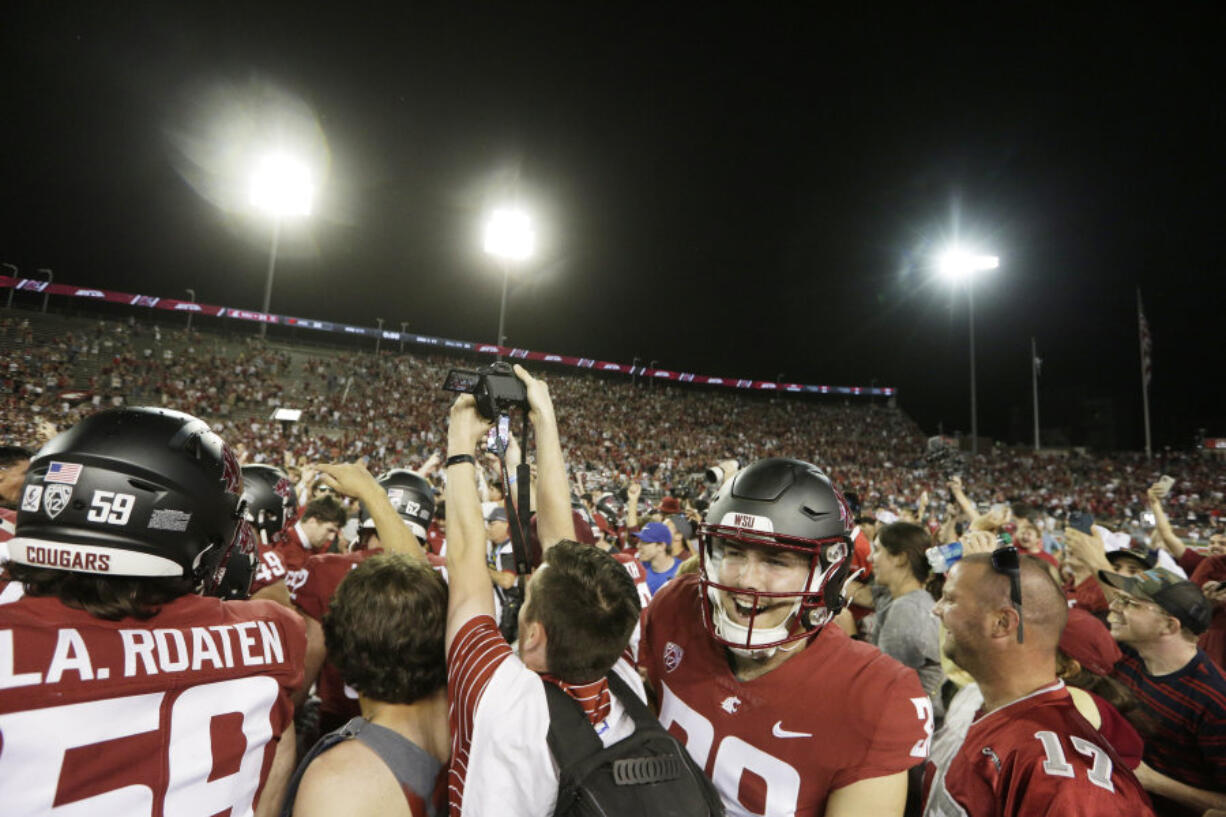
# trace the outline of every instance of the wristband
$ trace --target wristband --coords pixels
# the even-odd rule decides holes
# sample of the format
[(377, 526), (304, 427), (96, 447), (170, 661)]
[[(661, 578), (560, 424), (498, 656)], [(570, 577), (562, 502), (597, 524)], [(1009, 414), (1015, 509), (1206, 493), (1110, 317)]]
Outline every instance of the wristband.
[(476, 461), (474, 456), (470, 454), (460, 454), (456, 455), (450, 456), (445, 460), (445, 469), (455, 465), (464, 463), (476, 465)]

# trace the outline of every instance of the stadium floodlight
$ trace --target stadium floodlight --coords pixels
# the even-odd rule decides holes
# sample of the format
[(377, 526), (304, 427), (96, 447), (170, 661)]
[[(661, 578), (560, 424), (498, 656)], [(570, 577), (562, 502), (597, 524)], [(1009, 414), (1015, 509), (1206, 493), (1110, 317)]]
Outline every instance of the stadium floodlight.
[(530, 217), (524, 210), (514, 207), (493, 209), (485, 225), (483, 239), (483, 250), (498, 260), (503, 273), (503, 284), (498, 333), (496, 342), (499, 347), (505, 346), (505, 332), (509, 274), (512, 263), (526, 261), (535, 252), (536, 234)]
[(973, 280), (976, 273), (999, 268), (1000, 261), (998, 256), (976, 254), (957, 247), (952, 247), (941, 255), (938, 261), (938, 268), (943, 277), (955, 283), (965, 281), (968, 301), (969, 340), (970, 358), (970, 386), (972, 453), (978, 454), (977, 401), (975, 368), (975, 346)]
[(977, 255), (957, 249), (951, 249), (942, 254), (939, 261), (939, 268), (943, 276), (954, 281), (969, 279), (976, 272), (992, 270), (999, 267), (999, 257), (989, 255)]
[(280, 219), (290, 217), (305, 217), (310, 215), (313, 202), (314, 190), (311, 171), (305, 164), (285, 153), (274, 152), (265, 155), (258, 161), (251, 176), (250, 193), (250, 202), (255, 209)]
[(529, 215), (520, 208), (508, 208), (494, 209), (485, 225), (483, 245), (485, 252), (502, 260), (521, 262), (528, 259), (534, 253), (536, 235)]
[[(250, 203), (256, 210), (273, 217), (273, 227), (262, 312), (267, 315), (270, 309), (270, 303), (281, 224), (284, 219), (310, 216), (315, 191), (311, 171), (307, 165), (284, 152), (272, 152), (261, 157), (256, 164), (251, 176), (250, 187)], [(260, 327), (260, 338), (266, 337), (267, 321), (262, 319)]]

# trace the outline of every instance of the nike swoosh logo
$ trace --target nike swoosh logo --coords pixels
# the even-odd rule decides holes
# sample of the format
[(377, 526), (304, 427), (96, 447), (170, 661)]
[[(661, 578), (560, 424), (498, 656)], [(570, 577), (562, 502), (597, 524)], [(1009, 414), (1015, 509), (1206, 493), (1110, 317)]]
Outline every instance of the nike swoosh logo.
[(778, 721), (772, 728), (772, 733), (775, 738), (794, 738), (813, 737), (812, 733), (801, 732), (786, 730), (782, 728), (782, 721)]

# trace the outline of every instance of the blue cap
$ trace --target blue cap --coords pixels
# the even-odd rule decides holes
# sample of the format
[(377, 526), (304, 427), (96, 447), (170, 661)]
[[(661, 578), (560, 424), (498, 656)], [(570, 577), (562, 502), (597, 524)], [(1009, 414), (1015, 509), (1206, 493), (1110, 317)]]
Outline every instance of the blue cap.
[(671, 544), (672, 540), (672, 534), (667, 525), (661, 522), (649, 522), (636, 534), (637, 538), (644, 543), (656, 543)]

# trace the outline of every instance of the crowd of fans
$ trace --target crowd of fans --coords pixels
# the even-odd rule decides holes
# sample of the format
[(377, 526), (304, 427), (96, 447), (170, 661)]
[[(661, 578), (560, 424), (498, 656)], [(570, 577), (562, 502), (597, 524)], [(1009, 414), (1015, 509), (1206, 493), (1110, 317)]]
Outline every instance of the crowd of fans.
[[(1197, 452), (1166, 452), (1153, 463), (1133, 453), (1031, 452), (996, 446), (973, 458), (929, 438), (894, 404), (763, 397), (553, 371), (544, 382), (519, 369), (533, 430), (528, 469), (517, 470), (521, 441), (510, 440), (503, 465), (485, 450), (488, 418), (440, 386), (447, 371), (474, 363), (433, 354), (323, 352), (105, 321), (46, 330), (36, 320), (0, 318), (0, 344), (10, 360), (0, 384), (0, 502), (6, 537), (19, 544), (1, 587), (0, 694), (0, 786), (53, 761), (32, 750), (25, 715), (63, 700), (52, 679), (92, 681), (105, 638), (121, 634), (125, 677), (143, 665), (149, 678), (208, 660), (198, 630), (248, 627), (263, 639), (263, 661), (243, 634), (206, 680), (267, 713), (271, 731), (239, 741), (263, 761), (214, 760), (254, 788), (226, 784), (232, 813), (313, 815), (344, 810), (413, 814), (567, 813), (575, 787), (572, 762), (552, 724), (570, 704), (596, 730), (591, 755), (642, 734), (646, 692), (699, 774), (685, 798), (749, 814), (1225, 815), (1226, 807), (1226, 534), (1222, 526), (1226, 464)], [(248, 493), (247, 526), (225, 534), (250, 552), (248, 571), (208, 563), (209, 547), (175, 557), (226, 602), (206, 608), (181, 584), (129, 584), (166, 567), (123, 560), (127, 574), (98, 576), (96, 590), (64, 575), (107, 574), (96, 560), (112, 540), (87, 533), (126, 523), (134, 505), (119, 482), (94, 484), (93, 505), (72, 501), (82, 462), (101, 463), (111, 450), (90, 448), (103, 433), (131, 437), (134, 456), (160, 457), (196, 434), (192, 468), (214, 468), (234, 502), (242, 488), (236, 467), (264, 466), (265, 494)], [(209, 512), (154, 512), (138, 536), (159, 540)], [(107, 770), (79, 768), (93, 782), (60, 784), (59, 798), (96, 796)], [(531, 526), (518, 538), (516, 480), (529, 476)], [(203, 418), (118, 414), (107, 410), (134, 404), (173, 409)], [(276, 679), (271, 697), (238, 683), (249, 676)], [(37, 813), (45, 792), (28, 790), (16, 813)], [(60, 524), (86, 530), (82, 542), (54, 541)], [(270, 419), (276, 407), (303, 410), (296, 422)], [(86, 636), (54, 635), (57, 615)], [(344, 783), (371, 780), (360, 797)]]
[[(777, 455), (795, 456), (818, 465), (867, 507), (916, 511), (924, 498), (926, 510), (938, 521), (946, 515), (946, 484), (951, 467), (962, 474), (972, 500), (983, 506), (1002, 502), (1026, 502), (1061, 520), (1071, 508), (1086, 510), (1115, 530), (1143, 528), (1147, 487), (1163, 472), (1179, 475), (1170, 515), (1179, 532), (1203, 543), (1218, 528), (1226, 501), (1226, 462), (1197, 452), (1165, 451), (1152, 463), (1137, 453), (1036, 452), (999, 446), (976, 457), (935, 465), (922, 461), (927, 436), (900, 410), (883, 403), (818, 402), (640, 383), (561, 371), (552, 375), (553, 391), (574, 410), (560, 427), (568, 466), (591, 491), (617, 491), (636, 479), (652, 497), (685, 493), (712, 462), (729, 457), (745, 462)], [(216, 336), (149, 329), (138, 322), (101, 321), (35, 341), (29, 318), (0, 318), (0, 344), (9, 354), (8, 370), (0, 386), (0, 442), (26, 443), (37, 436), (37, 420), (45, 417), (65, 427), (100, 407), (119, 404), (167, 406), (204, 417), (253, 462), (292, 463), (363, 459), (374, 473), (393, 467), (416, 467), (441, 448), (444, 430), (438, 418), (451, 397), (439, 388), (449, 368), (474, 368), (474, 362), (439, 355), (334, 353), (326, 355), (287, 348), (274, 350)], [(302, 409), (302, 420), (290, 427), (269, 419), (274, 407)]]

